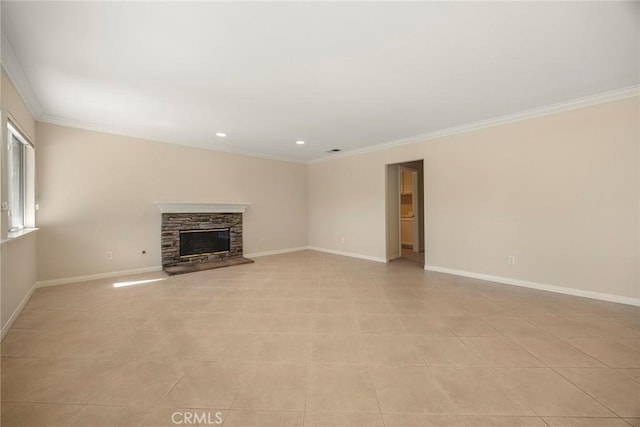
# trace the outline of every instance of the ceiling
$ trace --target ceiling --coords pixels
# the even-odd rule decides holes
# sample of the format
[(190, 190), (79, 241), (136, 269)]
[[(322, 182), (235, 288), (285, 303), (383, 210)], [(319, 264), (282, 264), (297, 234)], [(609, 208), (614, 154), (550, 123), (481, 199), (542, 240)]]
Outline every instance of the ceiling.
[[(639, 84), (639, 54), (640, 2), (497, 2), (493, 3), (417, 2), (220, 3), (206, 2), (2, 2), (2, 29), (24, 74), (21, 92), (31, 92), (30, 105), (40, 120), (175, 143), (305, 162), (329, 156), (327, 149), (361, 150), (476, 122)], [(215, 132), (226, 132), (226, 138), (215, 137)], [(294, 144), (302, 138), (306, 145)]]

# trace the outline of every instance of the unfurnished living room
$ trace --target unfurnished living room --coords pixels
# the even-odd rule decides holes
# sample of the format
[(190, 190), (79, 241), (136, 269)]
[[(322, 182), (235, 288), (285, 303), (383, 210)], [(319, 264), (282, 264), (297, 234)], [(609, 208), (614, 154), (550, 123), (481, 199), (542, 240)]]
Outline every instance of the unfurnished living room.
[(549, 2), (245, 2), (1, 1), (0, 239), (1, 427), (87, 426), (362, 427), (468, 426), (481, 427), (640, 427), (640, 2), (631, 1)]

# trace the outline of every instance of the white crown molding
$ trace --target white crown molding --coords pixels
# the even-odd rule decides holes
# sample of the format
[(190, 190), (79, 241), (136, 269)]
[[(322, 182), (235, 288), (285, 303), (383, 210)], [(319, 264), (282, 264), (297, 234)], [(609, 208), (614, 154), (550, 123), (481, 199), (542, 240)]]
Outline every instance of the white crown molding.
[(1, 59), (2, 67), (6, 72), (8, 76), (14, 85), (18, 93), (24, 101), (27, 107), (35, 119), (39, 119), (42, 115), (43, 111), (40, 103), (36, 96), (34, 91), (5, 33), (1, 31), (0, 35), (1, 39)]
[(124, 128), (114, 127), (86, 121), (82, 121), (59, 117), (47, 114), (43, 114), (37, 119), (39, 122), (61, 126), (79, 129), (122, 136), (144, 140), (157, 143), (162, 143), (226, 153), (277, 161), (300, 164), (305, 164), (305, 161), (292, 158), (230, 148), (213, 145), (185, 144), (183, 140), (175, 141), (159, 138), (157, 138)]
[(465, 124), (458, 126), (388, 142), (355, 150), (347, 151), (321, 158), (308, 161), (307, 164), (314, 164), (387, 149), (400, 146), (432, 140), (449, 136), (492, 127), (544, 116), (618, 100), (640, 95), (640, 84), (628, 87), (579, 98), (511, 114)]
[(453, 269), (442, 267), (425, 265), (424, 270), (443, 273), (472, 278), (493, 282), (510, 285), (546, 291), (581, 297), (624, 304), (636, 306), (640, 306), (640, 298), (629, 297), (625, 296), (578, 289), (540, 283), (479, 273)]
[(235, 154), (271, 160), (302, 164), (315, 164), (392, 148), (436, 139), (454, 135), (498, 126), (534, 118), (587, 107), (640, 95), (640, 84), (628, 87), (579, 98), (489, 119), (469, 123), (445, 129), (391, 141), (359, 149), (344, 152), (306, 161), (261, 153), (232, 149), (226, 147), (185, 144), (183, 140), (175, 141), (157, 139), (126, 129), (107, 126), (96, 123), (75, 120), (44, 114), (39, 116), (38, 121), (63, 126), (119, 135), (153, 141)]
[(244, 213), (246, 209), (250, 206), (250, 203), (242, 202), (205, 202), (183, 201), (156, 201), (155, 203), (159, 208), (161, 213)]
[(613, 101), (640, 95), (640, 85), (636, 85), (574, 99), (489, 119), (469, 123), (457, 126), (387, 142), (354, 150), (347, 151), (307, 161), (284, 157), (217, 146), (208, 146), (193, 144), (184, 144), (184, 140), (176, 141), (157, 139), (128, 129), (109, 126), (96, 123), (59, 117), (44, 113), (32, 87), (5, 34), (2, 31), (2, 65), (22, 98), (36, 120), (45, 123), (131, 137), (159, 142), (185, 146), (278, 161), (282, 161), (301, 164), (314, 164), (387, 149), (400, 146), (432, 140), (458, 134), (502, 125)]

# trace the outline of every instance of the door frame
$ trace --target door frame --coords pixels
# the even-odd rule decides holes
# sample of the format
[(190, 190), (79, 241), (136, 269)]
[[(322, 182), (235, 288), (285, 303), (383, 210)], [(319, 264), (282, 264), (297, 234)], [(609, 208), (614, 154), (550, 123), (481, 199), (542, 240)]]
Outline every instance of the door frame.
[[(424, 205), (426, 196), (424, 186), (425, 174), (424, 176), (425, 161), (424, 157), (415, 159), (385, 164), (385, 189), (386, 193), (385, 202), (385, 219), (386, 233), (385, 231), (386, 262), (402, 257), (401, 220), (401, 177), (400, 168), (405, 168), (417, 172), (414, 176), (416, 177), (413, 182), (415, 191), (413, 192), (415, 200), (414, 202), (414, 251), (419, 252), (424, 249), (424, 245), (426, 220), (424, 211), (425, 207)], [(420, 174), (419, 169), (405, 165), (416, 162), (421, 162), (423, 178), (423, 182), (419, 181)]]

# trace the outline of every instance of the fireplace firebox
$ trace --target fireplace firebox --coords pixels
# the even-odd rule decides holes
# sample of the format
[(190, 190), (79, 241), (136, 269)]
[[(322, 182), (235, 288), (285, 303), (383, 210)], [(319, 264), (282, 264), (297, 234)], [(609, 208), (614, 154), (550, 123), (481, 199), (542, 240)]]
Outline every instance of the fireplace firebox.
[(179, 247), (180, 253), (180, 257), (188, 257), (196, 255), (215, 254), (221, 254), (230, 252), (230, 228), (223, 229), (201, 230), (180, 230), (180, 243)]

